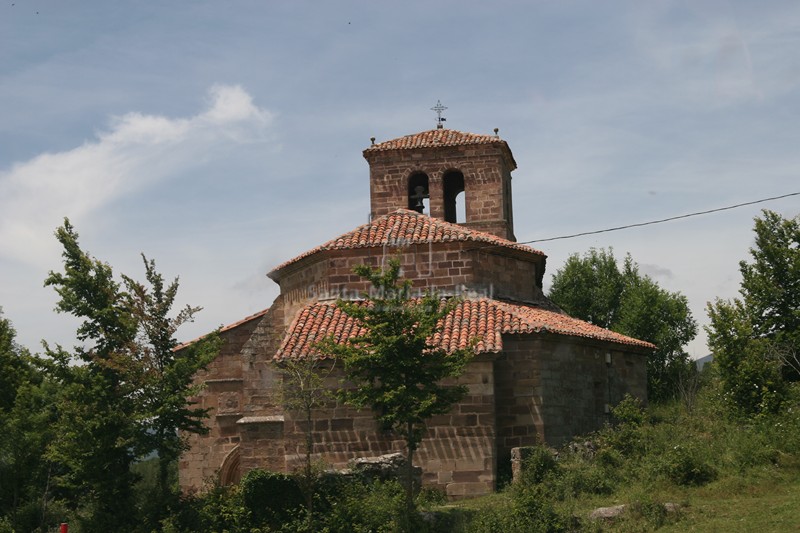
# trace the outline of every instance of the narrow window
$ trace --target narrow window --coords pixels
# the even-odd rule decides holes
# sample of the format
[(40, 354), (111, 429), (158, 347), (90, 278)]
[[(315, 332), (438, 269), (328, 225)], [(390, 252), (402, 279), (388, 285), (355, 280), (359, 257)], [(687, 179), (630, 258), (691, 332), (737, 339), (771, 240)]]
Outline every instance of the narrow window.
[(428, 206), (429, 196), (428, 176), (422, 172), (413, 174), (409, 177), (408, 196), (408, 209), (423, 213), (429, 212)]
[(459, 171), (449, 171), (443, 176), (444, 196), (444, 203), (445, 221), (455, 223), (465, 222), (465, 196), (464, 175)]

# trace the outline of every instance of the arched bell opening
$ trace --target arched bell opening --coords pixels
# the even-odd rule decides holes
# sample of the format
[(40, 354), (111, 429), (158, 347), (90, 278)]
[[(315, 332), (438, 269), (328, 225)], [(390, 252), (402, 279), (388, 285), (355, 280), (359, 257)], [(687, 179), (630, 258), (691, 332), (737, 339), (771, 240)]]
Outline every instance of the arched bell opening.
[(445, 221), (453, 223), (461, 223), (466, 222), (466, 211), (465, 207), (466, 201), (465, 186), (463, 173), (457, 170), (453, 170), (445, 173), (443, 177), (444, 197), (444, 207)]
[(413, 174), (409, 177), (408, 188), (408, 209), (416, 211), (425, 214), (430, 214), (429, 205), (429, 179), (426, 173), (418, 172)]

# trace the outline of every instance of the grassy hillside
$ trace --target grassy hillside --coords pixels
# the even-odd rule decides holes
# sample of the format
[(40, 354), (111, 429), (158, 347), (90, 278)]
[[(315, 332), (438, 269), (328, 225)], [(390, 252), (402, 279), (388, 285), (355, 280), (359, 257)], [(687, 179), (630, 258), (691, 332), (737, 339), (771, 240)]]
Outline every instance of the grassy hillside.
[[(748, 531), (769, 532), (800, 531), (800, 410), (796, 395), (780, 414), (744, 419), (730, 416), (720, 395), (709, 387), (689, 410), (681, 403), (641, 410), (630, 400), (616, 408), (617, 425), (577, 440), (574, 444), (557, 451), (544, 448), (536, 450), (526, 464), (527, 472), (522, 482), (498, 494), (448, 507), (445, 512), (460, 516), (458, 529), (475, 533), (529, 531)], [(626, 505), (625, 511), (613, 520), (591, 520), (587, 517), (595, 508)], [(667, 510), (663, 504), (676, 504), (677, 510)]]

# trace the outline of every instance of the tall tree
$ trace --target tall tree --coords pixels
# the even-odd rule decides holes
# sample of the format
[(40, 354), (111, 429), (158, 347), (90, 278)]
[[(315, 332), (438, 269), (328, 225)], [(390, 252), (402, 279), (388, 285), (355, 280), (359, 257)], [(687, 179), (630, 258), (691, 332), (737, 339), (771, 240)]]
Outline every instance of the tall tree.
[(146, 285), (124, 276), (124, 285), (115, 281), (111, 266), (92, 257), (80, 248), (77, 233), (66, 219), (64, 225), (55, 232), (63, 247), (64, 273), (51, 272), (44, 284), (54, 287), (59, 296), (57, 310), (83, 319), (76, 336), (84, 345), (75, 348), (74, 355), (59, 346), (49, 350), (52, 374), (61, 382), (62, 396), (59, 405), (58, 437), (51, 446), (49, 458), (65, 468), (59, 482), (71, 495), (86, 530), (120, 530), (135, 519), (131, 490), (135, 479), (130, 467), (136, 459), (155, 451), (159, 457), (159, 479), (161, 512), (168, 503), (167, 466), (178, 457), (184, 446), (178, 431), (202, 432), (205, 410), (188, 405), (186, 398), (192, 391), (192, 375), (216, 356), (219, 340), (215, 334), (178, 352), (174, 332), (200, 309), (188, 306), (170, 318), (178, 287), (177, 279), (167, 286), (153, 263), (145, 258)]
[(566, 312), (572, 316), (621, 333), (655, 344), (657, 348), (647, 359), (648, 381), (648, 397), (656, 401), (672, 398), (677, 392), (677, 386), (682, 374), (691, 369), (689, 358), (683, 347), (694, 338), (697, 332), (697, 325), (690, 312), (687, 297), (677, 292), (670, 292), (662, 288), (648, 276), (639, 273), (638, 266), (628, 254), (620, 266), (612, 250), (591, 249), (582, 256), (575, 254), (570, 256), (564, 266), (554, 274), (549, 297)]
[[(754, 220), (755, 246), (750, 249), (752, 262), (740, 261), (742, 279), (740, 291), (744, 308), (752, 323), (754, 336), (769, 339), (775, 346), (784, 351), (797, 353), (800, 349), (800, 216), (785, 219), (779, 214), (765, 209), (761, 216)], [(784, 369), (788, 379), (797, 380), (800, 376), (790, 365)]]
[(741, 278), (740, 298), (729, 300), (717, 300), (707, 306), (710, 322), (706, 329), (715, 364), (719, 370), (722, 383), (736, 407), (749, 414), (779, 409), (787, 381), (797, 381), (800, 377), (796, 356), (800, 347), (800, 216), (787, 219), (774, 212), (766, 210), (754, 220), (755, 244), (750, 250), (752, 262), (740, 261)]
[(65, 466), (65, 471), (58, 482), (72, 497), (72, 504), (78, 508), (79, 518), (87, 530), (111, 530), (128, 527), (133, 521), (134, 513), (131, 488), (135, 479), (129, 467), (135, 458), (136, 440), (136, 418), (135, 387), (125, 370), (127, 355), (136, 335), (136, 321), (127, 308), (125, 295), (115, 280), (110, 266), (90, 256), (80, 248), (77, 233), (66, 219), (64, 225), (56, 230), (56, 237), (63, 247), (64, 273), (51, 271), (44, 284), (54, 287), (59, 296), (56, 308), (59, 312), (69, 313), (83, 320), (77, 330), (77, 338), (86, 345), (74, 348), (74, 356), (59, 346), (47, 350), (53, 361), (52, 372), (62, 384), (62, 396), (59, 406), (58, 436), (50, 450), (50, 459)]
[(55, 396), (52, 385), (35, 365), (36, 359), (14, 341), (16, 333), (10, 321), (2, 316), (0, 311), (0, 436), (0, 519), (5, 518), (14, 531), (33, 531), (44, 530), (47, 525), (47, 505), (51, 496), (48, 485), (49, 464), (44, 458), (45, 450), (53, 435), (51, 428), (54, 418), (52, 406)]
[(281, 402), (288, 410), (300, 413), (304, 421), (305, 458), (302, 473), (300, 477), (300, 485), (306, 499), (306, 526), (308, 531), (314, 531), (314, 493), (319, 473), (315, 471), (312, 459), (314, 444), (314, 410), (325, 405), (329, 401), (334, 399), (331, 389), (326, 385), (325, 381), (332, 372), (332, 365), (328, 365), (317, 357), (310, 356), (306, 358), (284, 360), (280, 364), (283, 379), (281, 390)]
[(169, 470), (186, 448), (185, 433), (206, 433), (208, 428), (202, 423), (208, 410), (187, 403), (187, 398), (197, 392), (192, 379), (197, 370), (204, 368), (216, 357), (221, 342), (217, 334), (209, 335), (179, 350), (175, 334), (182, 325), (193, 320), (200, 307), (186, 306), (171, 317), (179, 286), (177, 278), (167, 285), (162, 275), (156, 271), (155, 262), (142, 255), (145, 269), (146, 285), (123, 275), (126, 288), (125, 299), (126, 307), (137, 323), (137, 336), (125, 361), (130, 365), (125, 370), (136, 385), (137, 432), (139, 436), (139, 455), (157, 454), (160, 514), (165, 514), (174, 491), (170, 489)]
[(426, 421), (432, 416), (445, 413), (467, 393), (465, 386), (443, 384), (443, 380), (459, 376), (473, 353), (470, 349), (460, 349), (449, 353), (431, 341), (441, 331), (442, 321), (455, 305), (455, 300), (446, 301), (429, 292), (420, 298), (412, 298), (410, 281), (400, 281), (400, 262), (393, 258), (386, 269), (373, 269), (366, 265), (357, 266), (353, 272), (371, 282), (373, 290), (364, 295), (365, 302), (341, 301), (337, 304), (342, 311), (356, 319), (367, 331), (341, 345), (327, 339), (320, 348), (342, 361), (346, 376), (355, 386), (342, 391), (343, 399), (358, 408), (371, 408), (378, 423), (397, 432), (406, 442), (406, 474), (404, 478), (408, 528), (414, 509), (413, 486), (413, 459), (426, 430)]
[(26, 359), (25, 350), (15, 342), (16, 332), (9, 319), (3, 317), (2, 307), (0, 307), (0, 413), (9, 411), (13, 406), (17, 390), (31, 369)]

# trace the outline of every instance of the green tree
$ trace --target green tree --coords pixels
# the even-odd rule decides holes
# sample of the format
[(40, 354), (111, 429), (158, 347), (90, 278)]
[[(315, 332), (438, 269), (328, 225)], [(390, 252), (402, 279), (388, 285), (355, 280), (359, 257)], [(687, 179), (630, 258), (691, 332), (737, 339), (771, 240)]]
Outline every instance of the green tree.
[(400, 281), (400, 261), (392, 259), (386, 269), (373, 269), (366, 265), (357, 266), (353, 271), (371, 283), (373, 290), (365, 296), (365, 302), (340, 301), (337, 305), (343, 312), (357, 320), (366, 332), (340, 345), (329, 339), (321, 344), (322, 350), (333, 355), (342, 362), (346, 376), (354, 386), (342, 390), (342, 398), (356, 408), (371, 408), (379, 424), (397, 432), (406, 442), (406, 474), (404, 479), (408, 530), (414, 510), (413, 485), (413, 457), (426, 431), (426, 421), (432, 416), (448, 412), (467, 392), (466, 386), (444, 384), (443, 380), (459, 376), (472, 355), (469, 349), (457, 350), (449, 353), (431, 341), (441, 331), (443, 319), (457, 302), (444, 300), (429, 292), (420, 298), (412, 298), (411, 281)]
[(570, 315), (611, 330), (655, 344), (657, 349), (647, 359), (648, 381), (648, 395), (651, 400), (658, 401), (673, 397), (677, 391), (677, 385), (685, 373), (694, 370), (683, 347), (697, 335), (697, 325), (690, 312), (687, 297), (677, 292), (670, 292), (662, 288), (650, 277), (639, 273), (638, 266), (628, 254), (620, 267), (612, 251), (592, 249), (582, 256), (574, 254), (569, 257), (564, 266), (554, 274), (549, 298)]
[(717, 300), (707, 306), (710, 323), (706, 328), (710, 346), (724, 389), (736, 407), (748, 414), (773, 411), (777, 410), (785, 393), (787, 381), (795, 381), (799, 379), (796, 357), (800, 343), (800, 217), (786, 219), (776, 213), (766, 210), (755, 221), (755, 246), (750, 249), (752, 262), (740, 261), (741, 282), (739, 299)]
[[(800, 216), (785, 219), (779, 214), (765, 209), (760, 217), (755, 219), (755, 246), (750, 249), (752, 262), (740, 261), (742, 279), (740, 291), (743, 307), (750, 319), (755, 337), (769, 340), (779, 351), (796, 354), (800, 348)], [(800, 377), (791, 365), (785, 365), (784, 370), (786, 378), (795, 381)]]
[(115, 280), (111, 266), (92, 257), (80, 248), (77, 233), (66, 219), (64, 225), (55, 232), (63, 248), (64, 272), (50, 272), (44, 284), (54, 287), (60, 298), (55, 309), (83, 319), (77, 330), (77, 339), (84, 343), (71, 353), (60, 347), (48, 348), (50, 374), (59, 382), (61, 392), (58, 404), (57, 435), (48, 452), (49, 459), (64, 469), (57, 480), (78, 512), (78, 518), (86, 530), (109, 531), (129, 528), (135, 519), (132, 488), (137, 476), (131, 472), (131, 463), (154, 450), (159, 454), (161, 513), (167, 504), (167, 465), (176, 459), (184, 447), (177, 431), (200, 432), (205, 430), (201, 421), (206, 411), (187, 405), (193, 374), (213, 358), (219, 346), (215, 334), (176, 353), (175, 329), (190, 319), (198, 309), (187, 307), (171, 319), (170, 314), (178, 288), (177, 280), (167, 286), (151, 261), (144, 260), (148, 287), (124, 276), (124, 286)]
[(64, 225), (56, 230), (56, 237), (63, 247), (64, 273), (50, 272), (44, 285), (54, 287), (60, 298), (56, 307), (57, 311), (71, 314), (83, 320), (77, 330), (77, 340), (87, 344), (74, 348), (74, 356), (59, 346), (45, 348), (52, 359), (52, 373), (61, 383), (57, 436), (50, 449), (48, 458), (66, 468), (58, 481), (78, 511), (78, 518), (87, 530), (108, 530), (123, 529), (132, 525), (134, 514), (131, 488), (135, 480), (130, 467), (135, 458), (136, 441), (136, 388), (125, 371), (127, 355), (136, 335), (136, 321), (127, 308), (125, 297), (109, 265), (91, 257), (79, 247), (77, 233), (66, 219)]
[(604, 328), (611, 328), (618, 322), (623, 293), (631, 281), (640, 278), (637, 269), (630, 257), (626, 257), (621, 271), (612, 250), (598, 249), (591, 248), (583, 257), (576, 253), (569, 256), (563, 267), (554, 274), (549, 295), (552, 300), (570, 315)]
[(127, 276), (122, 275), (127, 291), (122, 295), (128, 310), (137, 323), (137, 337), (124, 360), (127, 364), (126, 373), (136, 385), (137, 432), (139, 436), (139, 455), (144, 456), (155, 451), (158, 459), (158, 492), (154, 499), (160, 509), (156, 509), (159, 519), (165, 516), (170, 502), (178, 495), (171, 489), (169, 477), (170, 467), (187, 447), (183, 433), (205, 434), (208, 430), (203, 422), (208, 410), (187, 403), (187, 398), (197, 391), (193, 383), (194, 374), (213, 360), (218, 353), (221, 341), (218, 335), (212, 334), (177, 351), (176, 331), (184, 324), (192, 321), (201, 308), (188, 305), (171, 316), (179, 286), (177, 278), (166, 286), (162, 275), (156, 271), (155, 262), (142, 255), (147, 284), (140, 283)]
[(51, 497), (48, 482), (50, 466), (44, 459), (45, 449), (53, 434), (51, 429), (54, 418), (53, 403), (55, 392), (51, 384), (37, 367), (35, 358), (15, 342), (16, 333), (11, 323), (0, 314), (0, 436), (0, 518), (4, 516), (15, 531), (34, 531), (47, 526), (47, 505)]
[(288, 359), (281, 361), (279, 366), (283, 376), (281, 391), (283, 405), (290, 411), (299, 412), (303, 418), (304, 426), (304, 438), (305, 456), (303, 470), (300, 479), (300, 485), (306, 500), (306, 522), (308, 531), (314, 531), (314, 493), (317, 483), (318, 473), (315, 469), (312, 459), (314, 443), (314, 410), (325, 405), (333, 396), (330, 389), (325, 383), (332, 370), (332, 366), (328, 366), (319, 358), (310, 356), (302, 359)]
[(18, 388), (25, 380), (31, 369), (27, 359), (27, 352), (15, 342), (16, 332), (9, 320), (3, 317), (2, 307), (0, 307), (0, 413), (9, 411), (13, 407)]

